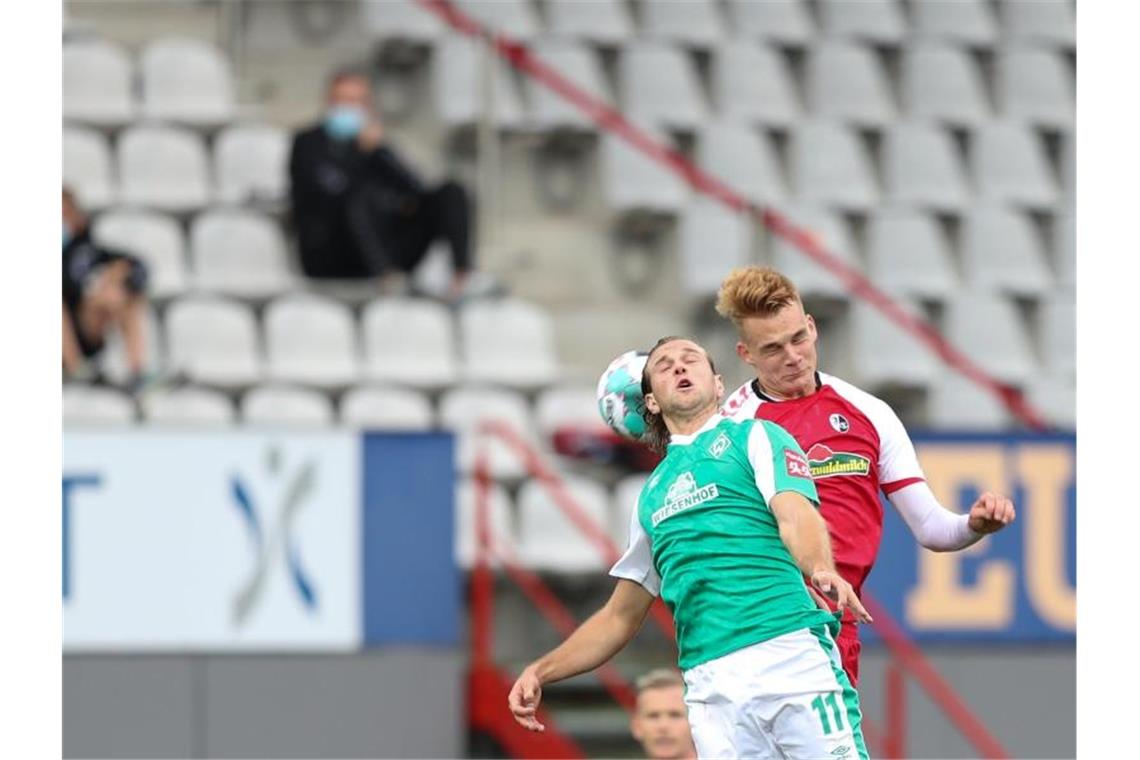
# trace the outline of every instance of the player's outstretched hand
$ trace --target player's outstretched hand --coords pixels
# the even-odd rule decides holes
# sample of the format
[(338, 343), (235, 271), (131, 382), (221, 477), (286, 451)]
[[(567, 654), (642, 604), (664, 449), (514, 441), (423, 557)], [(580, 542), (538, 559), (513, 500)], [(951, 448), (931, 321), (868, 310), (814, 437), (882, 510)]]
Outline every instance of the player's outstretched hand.
[(515, 719), (519, 724), (532, 731), (544, 732), (544, 725), (537, 721), (535, 716), (541, 697), (541, 683), (530, 666), (519, 677), (514, 684), (508, 696), (509, 707)]
[(813, 586), (836, 603), (839, 611), (843, 612), (849, 608), (858, 621), (864, 623), (874, 622), (858, 598), (850, 584), (834, 571), (820, 570), (812, 574), (811, 581)]
[(973, 532), (984, 535), (997, 532), (1014, 521), (1016, 514), (1011, 500), (987, 491), (980, 496), (970, 509), (968, 521), (969, 527)]

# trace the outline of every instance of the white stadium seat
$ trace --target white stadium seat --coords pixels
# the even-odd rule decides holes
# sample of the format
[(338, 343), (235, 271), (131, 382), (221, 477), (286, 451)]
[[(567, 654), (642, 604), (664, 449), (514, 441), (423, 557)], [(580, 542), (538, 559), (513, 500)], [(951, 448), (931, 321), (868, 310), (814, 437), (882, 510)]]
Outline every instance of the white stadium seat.
[(63, 48), (63, 115), (66, 120), (86, 123), (102, 127), (119, 127), (134, 119), (135, 109), (132, 85), (133, 72), (132, 63), (126, 51), (118, 45), (105, 40), (92, 39), (66, 43)]
[(493, 383), (521, 389), (532, 389), (549, 384), (557, 379), (559, 367), (554, 348), (553, 327), (550, 316), (538, 307), (518, 300), (506, 299), (491, 301), (478, 301), (467, 304), (460, 312), (459, 323), (462, 342), (463, 374), (465, 381), (475, 383)]
[(1004, 116), (1029, 122), (1045, 128), (1055, 129), (1072, 128), (1075, 118), (1074, 83), (1061, 54), (1050, 50), (1033, 47), (1022, 48), (1012, 47), (1002, 50), (996, 61), (996, 85), (999, 107)]
[(963, 269), (967, 286), (971, 289), (1002, 292), (1018, 296), (1033, 298), (1041, 296), (1052, 287), (1053, 279), (1029, 215), (1005, 207), (978, 207), (964, 217), (962, 232), (962, 249)]
[(701, 168), (756, 203), (762, 205), (782, 202), (788, 194), (778, 155), (766, 136), (745, 125), (723, 121), (714, 121), (702, 128), (698, 136), (697, 161)]
[(906, 121), (896, 123), (886, 130), (882, 145), (884, 182), (887, 199), (894, 202), (916, 205), (947, 213), (960, 212), (970, 196), (970, 190), (953, 139), (949, 132), (927, 123)]
[[(518, 498), (519, 520), (519, 556), (527, 567), (543, 571), (567, 573), (594, 573), (606, 568), (607, 564), (600, 550), (563, 512), (541, 482), (530, 479), (521, 487)], [(578, 476), (565, 475), (566, 490), (572, 501), (608, 535), (610, 528), (608, 509), (608, 496), (603, 487), (594, 480)]]
[[(853, 370), (860, 383), (870, 386), (900, 385), (924, 387), (930, 384), (940, 370), (940, 363), (933, 352), (914, 335), (892, 321), (875, 306), (860, 300), (852, 305)], [(913, 316), (924, 317), (922, 310), (912, 300), (895, 298), (896, 302)]]
[(434, 424), (434, 414), (430, 400), (424, 393), (406, 388), (361, 386), (352, 388), (345, 393), (340, 402), (340, 419), (343, 424), (351, 427), (384, 430), (423, 431), (431, 429)]
[(183, 231), (176, 220), (164, 214), (141, 210), (118, 209), (102, 213), (92, 224), (92, 236), (99, 244), (137, 256), (148, 268), (147, 296), (159, 300), (164, 300), (183, 293), (187, 289), (188, 279)]
[(1050, 424), (1066, 430), (1075, 430), (1077, 422), (1076, 413), (1076, 395), (1075, 378), (1070, 378), (1046, 375), (1032, 378), (1026, 389), (1026, 400), (1045, 417)]
[(814, 116), (842, 120), (866, 128), (880, 128), (892, 121), (896, 114), (886, 74), (871, 48), (839, 41), (824, 41), (815, 44), (809, 53), (806, 70), (806, 94), (808, 107)]
[(167, 310), (165, 321), (167, 350), (171, 369), (185, 373), (196, 382), (229, 388), (237, 388), (254, 384), (264, 375), (256, 321), (251, 310), (241, 303), (216, 297), (199, 296), (183, 298), (171, 304)]
[(210, 176), (205, 146), (200, 136), (185, 129), (155, 125), (130, 127), (121, 133), (117, 150), (121, 200), (126, 204), (152, 207), (171, 212), (185, 212), (195, 210), (208, 204), (212, 197)]
[[(131, 377), (124, 337), (120, 330), (113, 330), (107, 337), (105, 348), (100, 357), (100, 363), (103, 373), (111, 382), (119, 384), (126, 383)], [(144, 353), (143, 372), (158, 376), (164, 364), (163, 357), (163, 347), (164, 341), (155, 309), (152, 305), (147, 305), (142, 328)]]
[(878, 203), (879, 194), (875, 184), (871, 158), (855, 131), (835, 123), (809, 120), (800, 123), (792, 135), (790, 150), (793, 185), (797, 199), (804, 202), (826, 204), (855, 212), (866, 211)]
[(1010, 427), (1013, 423), (1013, 417), (995, 394), (954, 371), (945, 371), (937, 374), (928, 397), (928, 424), (935, 428), (965, 431), (997, 431)]
[(641, 4), (642, 18), (642, 33), (646, 38), (682, 44), (696, 48), (708, 48), (717, 45), (725, 34), (715, 0), (643, 0)]
[(618, 89), (621, 94), (624, 112), (634, 120), (664, 128), (694, 131), (707, 117), (707, 108), (703, 100), (696, 72), (692, 63), (680, 49), (664, 43), (648, 42), (633, 42), (623, 48), (618, 64)]
[[(601, 148), (604, 190), (609, 207), (618, 212), (648, 211), (667, 214), (675, 214), (679, 212), (688, 194), (688, 188), (674, 172), (648, 156), (619, 137), (607, 134), (602, 136)], [(650, 134), (668, 147), (669, 141), (650, 128)]]
[(815, 33), (812, 17), (805, 0), (766, 0), (760, 3), (753, 0), (730, 0), (729, 9), (731, 27), (740, 38), (761, 38), (778, 44), (790, 46), (803, 46), (810, 42)]
[(288, 192), (288, 164), (290, 145), (289, 135), (281, 128), (263, 124), (231, 126), (220, 132), (215, 141), (214, 150), (214, 172), (217, 183), (217, 193), (220, 201), (230, 203), (284, 200)]
[(905, 20), (900, 5), (894, 0), (861, 0), (854, 2), (847, 0), (822, 0), (820, 7), (822, 25), (824, 33), (833, 37), (850, 37), (877, 44), (892, 45), (900, 43), (907, 32)]
[(609, 429), (603, 421), (599, 412), (595, 388), (587, 386), (561, 386), (542, 391), (535, 401), (534, 414), (537, 429), (544, 439), (548, 439), (559, 430), (565, 428), (603, 432)]
[(380, 40), (400, 40), (423, 44), (431, 44), (443, 34), (444, 22), (436, 16), (413, 3), (405, 2), (381, 2), (371, 1), (360, 3), (361, 19), (364, 29), (370, 38)]
[(228, 61), (216, 47), (204, 41), (192, 39), (168, 38), (154, 41), (145, 48), (140, 59), (143, 113), (146, 118), (178, 122), (198, 126), (217, 126), (231, 119), (234, 114), (234, 89), (232, 72)]
[(433, 84), (435, 112), (445, 126), (451, 129), (461, 128), (478, 123), (483, 114), (481, 76), (483, 55), (489, 57), (494, 79), (493, 86), (494, 107), (490, 111), (493, 122), (501, 128), (517, 127), (523, 122), (522, 108), (514, 80), (506, 64), (491, 50), (480, 51), (477, 43), (468, 38), (448, 33), (437, 45), (433, 65)]
[(1076, 324), (1077, 316), (1075, 299), (1068, 293), (1054, 293), (1040, 304), (1040, 333), (1044, 363), (1049, 373), (1060, 377), (1075, 378), (1077, 373), (1076, 358)]
[(454, 383), (457, 377), (457, 350), (453, 320), (447, 308), (433, 301), (405, 298), (387, 298), (374, 300), (364, 310), (362, 322), (366, 374), (371, 380), (438, 390)]
[(474, 387), (461, 387), (444, 393), (440, 400), (439, 419), (441, 427), (457, 434), (457, 466), (460, 472), (468, 474), (474, 471), (479, 450), (484, 450), (489, 474), (497, 479), (516, 480), (527, 474), (521, 455), (499, 436), (481, 433), (478, 429), (484, 421), (493, 421), (504, 425), (529, 445), (534, 445), (533, 422), (526, 400), (520, 393), (498, 388)]
[(716, 50), (712, 66), (712, 81), (713, 97), (720, 114), (726, 118), (780, 128), (791, 127), (801, 116), (802, 110), (797, 97), (794, 79), (787, 63), (778, 51), (771, 47), (744, 40), (735, 40), (725, 43)]
[(63, 132), (63, 183), (74, 192), (80, 205), (87, 211), (95, 211), (111, 205), (117, 199), (110, 148), (105, 137), (97, 131), (81, 127), (65, 126)]
[(992, 45), (997, 38), (996, 21), (987, 0), (923, 0), (910, 5), (915, 36), (923, 38), (940, 39), (959, 44), (981, 47)]
[[(474, 478), (466, 478), (457, 483), (455, 501), (454, 556), (458, 565), (466, 570), (474, 566), (477, 553), (477, 520), (476, 511), (478, 490)], [(501, 485), (491, 482), (487, 492), (487, 514), (492, 550), (498, 547), (504, 547), (508, 553), (514, 553), (516, 542), (510, 496)], [(488, 557), (488, 564), (493, 567), (499, 567), (501, 563), (493, 552)]]
[(958, 289), (959, 285), (948, 240), (932, 215), (915, 209), (884, 207), (872, 214), (868, 220), (867, 233), (868, 273), (871, 280), (878, 286), (888, 291), (904, 293), (913, 297), (943, 301)]
[(593, 0), (589, 3), (584, 3), (579, 0), (546, 0), (548, 28), (552, 35), (563, 38), (577, 38), (597, 45), (617, 45), (633, 37), (633, 26), (625, 3), (620, 0)]
[(1076, 285), (1076, 254), (1075, 215), (1071, 209), (1057, 216), (1054, 232), (1054, 247), (1058, 276), (1058, 284), (1064, 288), (1075, 289)]
[(281, 426), (293, 428), (329, 427), (333, 424), (334, 416), (331, 402), (325, 394), (311, 389), (287, 386), (270, 385), (255, 387), (245, 394), (241, 402), (241, 418), (246, 425), (263, 426)]
[(647, 472), (624, 476), (615, 487), (612, 499), (614, 517), (613, 536), (618, 547), (623, 549), (628, 546), (631, 522), (633, 513), (636, 509), (641, 492), (649, 477)]
[(286, 244), (280, 228), (273, 220), (255, 212), (236, 208), (211, 210), (195, 218), (190, 228), (190, 255), (195, 284), (199, 290), (250, 299), (268, 298), (296, 288), (296, 281), (289, 268)]
[[(773, 266), (792, 280), (803, 295), (847, 299), (847, 291), (841, 280), (830, 271), (781, 237), (775, 244)], [(816, 206), (801, 205), (787, 209), (781, 209), (790, 222), (816, 236), (826, 250), (848, 265), (860, 270), (853, 239), (847, 225), (840, 216)]]
[[(593, 52), (583, 44), (570, 40), (548, 39), (534, 44), (532, 51), (538, 58), (580, 89), (611, 107), (614, 99), (609, 94), (600, 61)], [(528, 77), (523, 80), (530, 102), (529, 116), (531, 123), (542, 129), (573, 128), (593, 131), (595, 127), (591, 119), (576, 107), (541, 83)]]
[(1075, 47), (1075, 21), (1073, 3), (1069, 0), (1001, 0), (998, 5), (1004, 32), (1008, 38), (1019, 41), (1045, 43), (1070, 48)]
[(903, 106), (911, 118), (941, 121), (955, 127), (975, 127), (990, 119), (990, 109), (981, 70), (965, 51), (953, 46), (938, 42), (912, 44), (902, 54), (901, 94)]
[(527, 0), (454, 0), (455, 5), (462, 11), (492, 31), (509, 36), (518, 40), (526, 41), (536, 36), (540, 31), (539, 20), (531, 3)]
[(79, 427), (118, 427), (131, 425), (135, 419), (135, 407), (132, 399), (123, 392), (110, 388), (67, 384), (63, 386), (63, 396), (62, 403), (64, 428)]
[(972, 166), (975, 185), (984, 200), (1016, 204), (1038, 209), (1051, 209), (1058, 200), (1058, 191), (1050, 169), (1045, 147), (1030, 129), (1016, 122), (996, 121), (985, 125), (975, 133), (972, 154)]
[(335, 389), (353, 384), (360, 376), (356, 330), (352, 315), (347, 306), (328, 298), (314, 295), (295, 295), (283, 297), (270, 303), (265, 310), (264, 321), (269, 377), (275, 381)]
[(197, 387), (187, 387), (171, 390), (155, 391), (144, 396), (142, 402), (145, 421), (151, 425), (177, 427), (208, 428), (227, 427), (234, 424), (236, 420), (233, 404), (226, 396), (219, 392)]
[(949, 342), (967, 355), (977, 364), (999, 380), (1009, 383), (1023, 383), (1035, 374), (1037, 367), (1026, 330), (1013, 303), (1006, 297), (967, 289), (960, 292), (949, 301), (946, 307), (944, 333)]
[(717, 294), (726, 273), (735, 268), (745, 266), (750, 262), (751, 225), (741, 214), (726, 207), (719, 201), (703, 196), (692, 199), (682, 215), (680, 225), (680, 266), (682, 289), (688, 295), (708, 296)]

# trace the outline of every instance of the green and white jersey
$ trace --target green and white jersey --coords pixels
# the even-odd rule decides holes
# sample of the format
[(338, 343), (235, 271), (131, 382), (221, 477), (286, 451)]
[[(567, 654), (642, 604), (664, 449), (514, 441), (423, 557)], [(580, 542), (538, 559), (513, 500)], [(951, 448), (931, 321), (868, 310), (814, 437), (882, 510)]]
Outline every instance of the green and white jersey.
[(742, 648), (798, 629), (836, 622), (833, 614), (818, 608), (806, 590), (801, 572), (779, 535), (778, 524), (768, 505), (774, 494), (786, 491), (798, 492), (818, 507), (818, 498), (805, 454), (789, 433), (773, 422), (757, 419), (735, 421), (716, 414), (693, 436), (673, 435), (666, 454), (643, 488), (631, 521), (628, 549), (609, 574), (637, 582), (652, 594), (661, 596), (674, 615), (679, 651), (679, 666), (685, 670)]

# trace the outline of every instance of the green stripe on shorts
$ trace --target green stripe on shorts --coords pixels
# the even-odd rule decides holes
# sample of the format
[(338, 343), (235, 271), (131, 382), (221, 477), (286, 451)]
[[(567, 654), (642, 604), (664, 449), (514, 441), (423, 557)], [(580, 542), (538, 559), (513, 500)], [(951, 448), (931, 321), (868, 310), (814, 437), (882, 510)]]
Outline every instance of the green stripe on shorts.
[(858, 695), (843, 669), (836, 664), (838, 653), (831, 637), (825, 626), (814, 626), (809, 629), (820, 644), (828, 658), (837, 681), (840, 685), (842, 690), (842, 696), (846, 711), (848, 723), (851, 728), (855, 744), (861, 760), (869, 760), (869, 754), (867, 750), (861, 728), (862, 718)]

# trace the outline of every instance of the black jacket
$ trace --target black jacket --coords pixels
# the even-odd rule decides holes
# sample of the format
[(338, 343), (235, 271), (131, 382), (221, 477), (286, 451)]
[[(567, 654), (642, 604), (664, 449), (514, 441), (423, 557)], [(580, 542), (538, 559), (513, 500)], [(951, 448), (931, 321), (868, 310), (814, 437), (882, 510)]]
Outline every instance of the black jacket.
[(379, 231), (396, 222), (403, 211), (413, 208), (424, 189), (422, 183), (400, 160), (392, 150), (383, 145), (368, 153), (359, 150), (355, 141), (337, 141), (328, 136), (321, 123), (297, 133), (294, 139), (290, 160), (292, 215), (298, 238), (302, 270), (310, 277), (342, 278), (364, 277), (370, 274), (365, 253), (361, 250), (349, 222), (348, 207), (350, 203), (367, 203)]
[(118, 260), (128, 260), (132, 266), (127, 281), (127, 287), (134, 293), (144, 292), (147, 280), (147, 268), (138, 258), (119, 251), (108, 249), (94, 242), (90, 236), (89, 229), (85, 228), (68, 242), (62, 251), (62, 299), (71, 311), (76, 311), (89, 284), (102, 267)]

